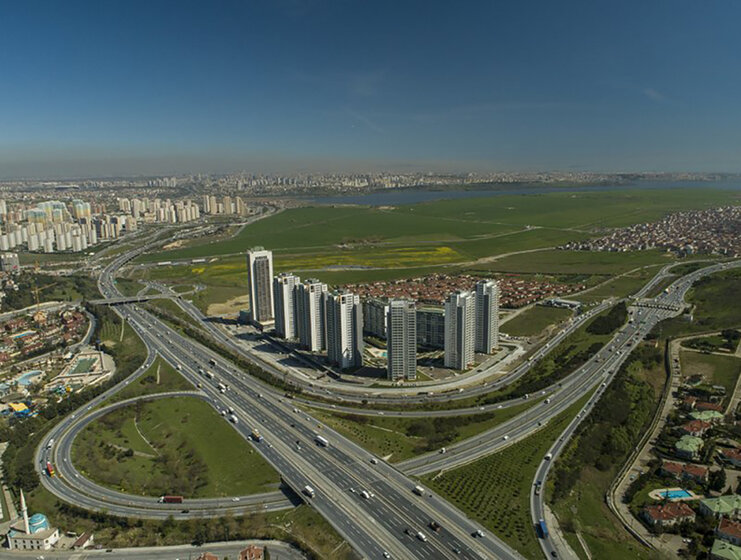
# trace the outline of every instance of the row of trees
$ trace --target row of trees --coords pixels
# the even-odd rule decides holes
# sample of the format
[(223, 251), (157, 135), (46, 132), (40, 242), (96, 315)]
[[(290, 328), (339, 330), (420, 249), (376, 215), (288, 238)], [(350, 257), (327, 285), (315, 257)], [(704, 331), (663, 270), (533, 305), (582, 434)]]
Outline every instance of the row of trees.
[(621, 302), (610, 309), (608, 313), (600, 315), (593, 319), (586, 329), (587, 333), (598, 335), (607, 335), (612, 333), (621, 327), (626, 322), (628, 314), (627, 307), (625, 302)]

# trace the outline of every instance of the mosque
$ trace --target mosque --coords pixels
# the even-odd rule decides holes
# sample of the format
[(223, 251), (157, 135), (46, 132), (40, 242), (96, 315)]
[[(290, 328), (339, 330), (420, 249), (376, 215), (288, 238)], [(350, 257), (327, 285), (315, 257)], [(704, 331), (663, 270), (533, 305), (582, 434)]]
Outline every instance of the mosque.
[(20, 550), (49, 550), (59, 539), (59, 530), (50, 526), (47, 517), (40, 513), (36, 513), (29, 518), (24, 496), (21, 489), (20, 499), (21, 511), (21, 516), (12, 522), (7, 536), (7, 540), (9, 549)]

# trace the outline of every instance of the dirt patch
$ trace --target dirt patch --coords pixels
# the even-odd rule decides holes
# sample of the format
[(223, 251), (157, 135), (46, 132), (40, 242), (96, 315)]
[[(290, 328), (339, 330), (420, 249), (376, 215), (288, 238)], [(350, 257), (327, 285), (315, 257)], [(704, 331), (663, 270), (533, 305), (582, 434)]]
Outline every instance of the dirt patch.
[(166, 250), (174, 249), (182, 247), (184, 243), (184, 240), (178, 240), (173, 242), (172, 242), (163, 246), (163, 249)]
[(228, 300), (226, 302), (209, 304), (206, 315), (211, 316), (237, 315), (240, 310), (249, 309), (249, 295), (245, 294)]

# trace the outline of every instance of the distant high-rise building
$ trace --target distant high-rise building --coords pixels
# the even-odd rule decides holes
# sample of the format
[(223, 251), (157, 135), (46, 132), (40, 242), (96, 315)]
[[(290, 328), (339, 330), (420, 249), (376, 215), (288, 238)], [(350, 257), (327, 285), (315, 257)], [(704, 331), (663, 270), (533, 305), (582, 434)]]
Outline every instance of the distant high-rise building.
[(329, 361), (345, 369), (353, 367), (361, 367), (363, 363), (363, 313), (359, 296), (348, 293), (334, 293), (325, 295), (326, 314), (327, 350)]
[(275, 328), (278, 335), (286, 339), (293, 339), (297, 337), (297, 316), (296, 299), (295, 295), (297, 286), (300, 282), (300, 278), (290, 273), (281, 273), (274, 278), (273, 287)]
[(250, 299), (250, 306), (251, 320), (255, 323), (264, 323), (272, 320), (274, 311), (272, 285), (273, 277), (272, 251), (266, 250), (262, 247), (255, 247), (247, 252), (248, 280)]
[(399, 299), (391, 299), (388, 305), (386, 333), (387, 337), (387, 375), (390, 380), (397, 380), (401, 379), (416, 380), (416, 317), (414, 301)]
[(491, 353), (492, 349), (498, 346), (499, 326), (499, 288), (497, 283), (493, 280), (481, 280), (476, 285), (476, 310), (475, 343), (475, 352), (486, 353)]
[(325, 303), (324, 295), (327, 291), (327, 285), (315, 279), (308, 279), (297, 285), (296, 294), (296, 302), (298, 335), (301, 346), (311, 351), (320, 351), (326, 348)]
[(444, 363), (446, 367), (462, 370), (466, 369), (474, 360), (475, 328), (475, 295), (467, 291), (459, 291), (451, 294), (445, 304), (445, 338)]

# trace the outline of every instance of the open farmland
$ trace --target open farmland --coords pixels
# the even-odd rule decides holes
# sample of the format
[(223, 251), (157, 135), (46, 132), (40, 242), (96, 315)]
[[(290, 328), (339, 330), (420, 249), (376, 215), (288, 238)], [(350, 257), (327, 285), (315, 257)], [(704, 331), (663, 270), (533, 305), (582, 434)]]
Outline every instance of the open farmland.
[(456, 242), (461, 246), (452, 248), (475, 258), (514, 251), (552, 246), (569, 240), (587, 237), (595, 228), (616, 227), (660, 218), (670, 211), (693, 208), (706, 208), (733, 200), (734, 193), (720, 190), (704, 189), (675, 189), (658, 191), (617, 190), (594, 193), (563, 192), (543, 194), (529, 194), (440, 201), (395, 207), (324, 206), (290, 209), (245, 227), (235, 238), (143, 256), (142, 261), (168, 260), (241, 253), (253, 245), (262, 245), (277, 252), (316, 254), (339, 245), (417, 247), (421, 245), (448, 245)]

